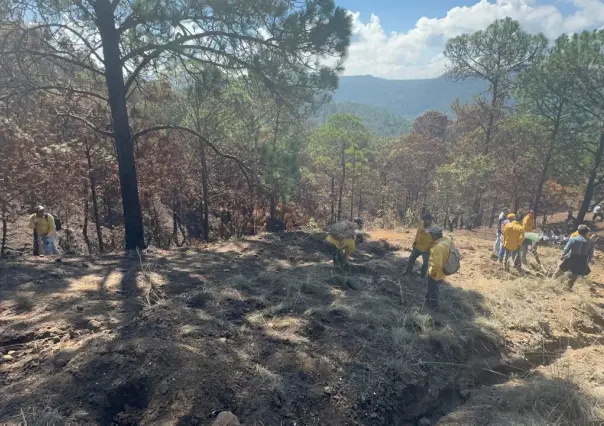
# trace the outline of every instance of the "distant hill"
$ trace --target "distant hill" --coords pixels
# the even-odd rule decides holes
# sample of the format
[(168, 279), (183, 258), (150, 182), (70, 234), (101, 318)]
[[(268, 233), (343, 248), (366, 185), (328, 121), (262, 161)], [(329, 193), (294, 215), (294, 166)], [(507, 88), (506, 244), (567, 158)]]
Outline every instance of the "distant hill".
[(363, 76), (344, 76), (340, 78), (339, 87), (333, 98), (336, 103), (352, 102), (358, 104), (371, 105), (385, 109), (398, 116), (412, 119), (429, 110), (434, 110), (446, 113), (451, 113), (450, 106), (457, 96), (461, 102), (472, 100), (472, 96), (486, 92), (488, 86), (483, 81), (477, 80), (458, 82), (442, 78), (414, 80), (389, 80), (365, 75)]
[(332, 102), (321, 107), (315, 115), (314, 120), (315, 124), (319, 125), (325, 122), (330, 115), (338, 113), (341, 114), (353, 114), (358, 116), (372, 133), (383, 136), (396, 136), (410, 132), (412, 121), (395, 114), (384, 108), (368, 104), (349, 102), (342, 102), (338, 103)]

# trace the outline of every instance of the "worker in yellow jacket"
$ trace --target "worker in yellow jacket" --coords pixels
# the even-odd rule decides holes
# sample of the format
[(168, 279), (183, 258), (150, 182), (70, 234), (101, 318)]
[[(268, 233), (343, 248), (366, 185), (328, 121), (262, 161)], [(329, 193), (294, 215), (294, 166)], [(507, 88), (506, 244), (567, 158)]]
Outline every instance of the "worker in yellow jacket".
[(531, 209), (524, 217), (522, 222), (525, 232), (532, 232), (535, 227), (534, 224), (535, 224), (534, 217), (534, 213)]
[(334, 265), (339, 268), (348, 265), (349, 258), (356, 250), (356, 240), (362, 241), (362, 236), (358, 231), (363, 228), (363, 220), (357, 217), (350, 221), (341, 221), (331, 226), (329, 233), (325, 240), (332, 248), (332, 257)]
[[(534, 213), (531, 209), (523, 218), (522, 223), (525, 233), (532, 233), (535, 227)], [(529, 245), (522, 245), (521, 250), (521, 256), (522, 262), (526, 264), (527, 262), (528, 249)]]
[(422, 266), (420, 272), (420, 277), (425, 277), (427, 273), (429, 264), (430, 251), (434, 244), (434, 241), (431, 234), (426, 230), (431, 227), (433, 223), (433, 218), (431, 214), (427, 213), (423, 215), (423, 216), (417, 230), (411, 254), (408, 260), (406, 271), (403, 275), (408, 275), (412, 273), (415, 264), (418, 257), (422, 256)]
[(506, 226), (503, 231), (503, 246), (505, 251), (504, 256), (504, 268), (507, 272), (509, 268), (509, 261), (510, 257), (514, 260), (514, 265), (519, 272), (522, 272), (522, 262), (520, 250), (525, 236), (525, 232), (524, 227), (514, 215), (510, 214), (508, 217), (511, 219), (511, 223)]
[(430, 251), (427, 284), (426, 305), (432, 309), (438, 309), (439, 303), (439, 289), (440, 285), (445, 278), (444, 266), (449, 258), (450, 250), (452, 242), (450, 238), (444, 237), (440, 227), (434, 225), (426, 230), (431, 236), (434, 242)]
[(38, 206), (34, 209), (35, 213), (30, 216), (28, 227), (36, 232), (42, 244), (44, 253), (50, 255), (58, 255), (59, 251), (56, 247), (54, 239), (56, 234), (56, 227), (54, 217), (50, 214), (45, 212), (45, 208), (42, 206)]

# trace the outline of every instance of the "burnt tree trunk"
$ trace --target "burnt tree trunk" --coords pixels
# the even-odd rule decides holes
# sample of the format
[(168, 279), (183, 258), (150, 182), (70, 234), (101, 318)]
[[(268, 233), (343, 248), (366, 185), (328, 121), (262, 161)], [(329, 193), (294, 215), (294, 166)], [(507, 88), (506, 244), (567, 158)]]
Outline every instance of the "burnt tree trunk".
[(2, 219), (2, 238), (0, 248), (0, 255), (4, 257), (6, 250), (7, 241), (8, 235), (7, 237), (8, 231), (8, 222), (7, 218), (3, 215)]
[(209, 209), (209, 196), (208, 192), (209, 182), (208, 170), (206, 154), (205, 149), (205, 144), (200, 140), (201, 172), (203, 204), (202, 224), (203, 226), (204, 238), (206, 242), (209, 242)]
[(126, 100), (126, 89), (123, 74), (123, 66), (120, 49), (120, 40), (116, 25), (114, 14), (114, 7), (110, 0), (98, 0), (93, 3), (97, 18), (97, 24), (103, 49), (103, 57), (109, 102), (111, 112), (118, 164), (125, 228), (125, 250), (145, 249), (144, 232), (141, 207), (138, 191), (138, 186), (133, 141), (130, 126)]
[(604, 133), (601, 133), (598, 146), (595, 153), (591, 168), (589, 173), (588, 180), (582, 203), (575, 222), (575, 228), (582, 224), (588, 211), (596, 185), (596, 180), (600, 166), (601, 166), (604, 152)]
[(88, 235), (89, 213), (89, 206), (88, 187), (87, 183), (84, 187), (85, 189), (84, 214), (84, 221), (82, 231), (83, 238), (86, 244), (89, 255), (93, 255), (92, 246)]
[(350, 219), (351, 221), (354, 215), (354, 198), (356, 170), (356, 153), (353, 148), (353, 157), (351, 183), (351, 190), (350, 211)]
[(335, 221), (335, 175), (331, 175), (331, 185), (330, 206), (330, 224), (333, 224)]
[(337, 221), (341, 221), (342, 207), (342, 203), (343, 193), (346, 176), (346, 165), (345, 148), (346, 147), (342, 146), (341, 159), (341, 168), (342, 172), (339, 189), (338, 206)]
[(87, 138), (84, 139), (86, 152), (85, 152), (87, 160), (90, 188), (93, 207), (93, 211), (97, 236), (99, 251), (100, 253), (104, 253), (104, 247), (100, 217), (98, 205), (98, 199), (96, 189), (96, 181), (93, 170), (91, 156), (90, 148)]
[(494, 225), (496, 215), (497, 203), (498, 200), (497, 197), (495, 197), (489, 220), (489, 226), (491, 229)]
[(543, 167), (535, 193), (535, 196), (532, 205), (532, 209), (534, 213), (534, 217), (538, 218), (538, 210), (543, 191), (543, 187), (546, 181), (557, 140), (564, 107), (564, 101), (563, 103), (558, 104), (556, 118), (555, 116), (554, 127), (552, 131), (544, 160)]

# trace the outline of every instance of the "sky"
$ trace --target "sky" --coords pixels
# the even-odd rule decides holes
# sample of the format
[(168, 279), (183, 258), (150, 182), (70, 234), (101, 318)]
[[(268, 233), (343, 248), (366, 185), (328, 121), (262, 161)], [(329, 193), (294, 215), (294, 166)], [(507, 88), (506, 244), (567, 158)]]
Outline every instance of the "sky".
[(371, 75), (391, 79), (412, 79), (437, 77), (446, 71), (446, 59), (442, 53), (447, 39), (462, 34), (484, 29), (493, 21), (508, 16), (519, 21), (524, 29), (532, 33), (542, 33), (551, 40), (564, 33), (579, 32), (586, 29), (598, 29), (604, 27), (604, 0), (371, 0), (336, 0), (337, 4), (349, 10), (353, 15), (353, 37), (345, 67), (344, 75)]

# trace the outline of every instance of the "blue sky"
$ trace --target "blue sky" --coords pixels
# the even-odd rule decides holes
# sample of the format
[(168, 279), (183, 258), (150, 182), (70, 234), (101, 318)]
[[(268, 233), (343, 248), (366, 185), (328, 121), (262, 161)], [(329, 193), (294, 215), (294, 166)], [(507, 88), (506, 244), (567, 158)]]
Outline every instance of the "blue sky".
[(528, 32), (534, 33), (543, 32), (551, 41), (563, 33), (578, 32), (587, 29), (604, 28), (604, 0), (369, 0), (336, 0), (337, 4), (353, 12), (354, 34), (344, 75), (370, 74), (384, 78), (405, 79), (436, 77), (446, 71), (446, 60), (442, 54), (447, 39), (465, 33), (483, 29), (493, 21), (508, 16), (519, 21)]
[(475, 4), (477, 0), (375, 0), (371, 1), (363, 0), (338, 0), (337, 4), (350, 10), (361, 12), (361, 17), (368, 20), (372, 13), (380, 17), (383, 27), (386, 32), (407, 30), (413, 27), (419, 18), (423, 16), (432, 17), (444, 17), (449, 9), (455, 6), (466, 6)]

